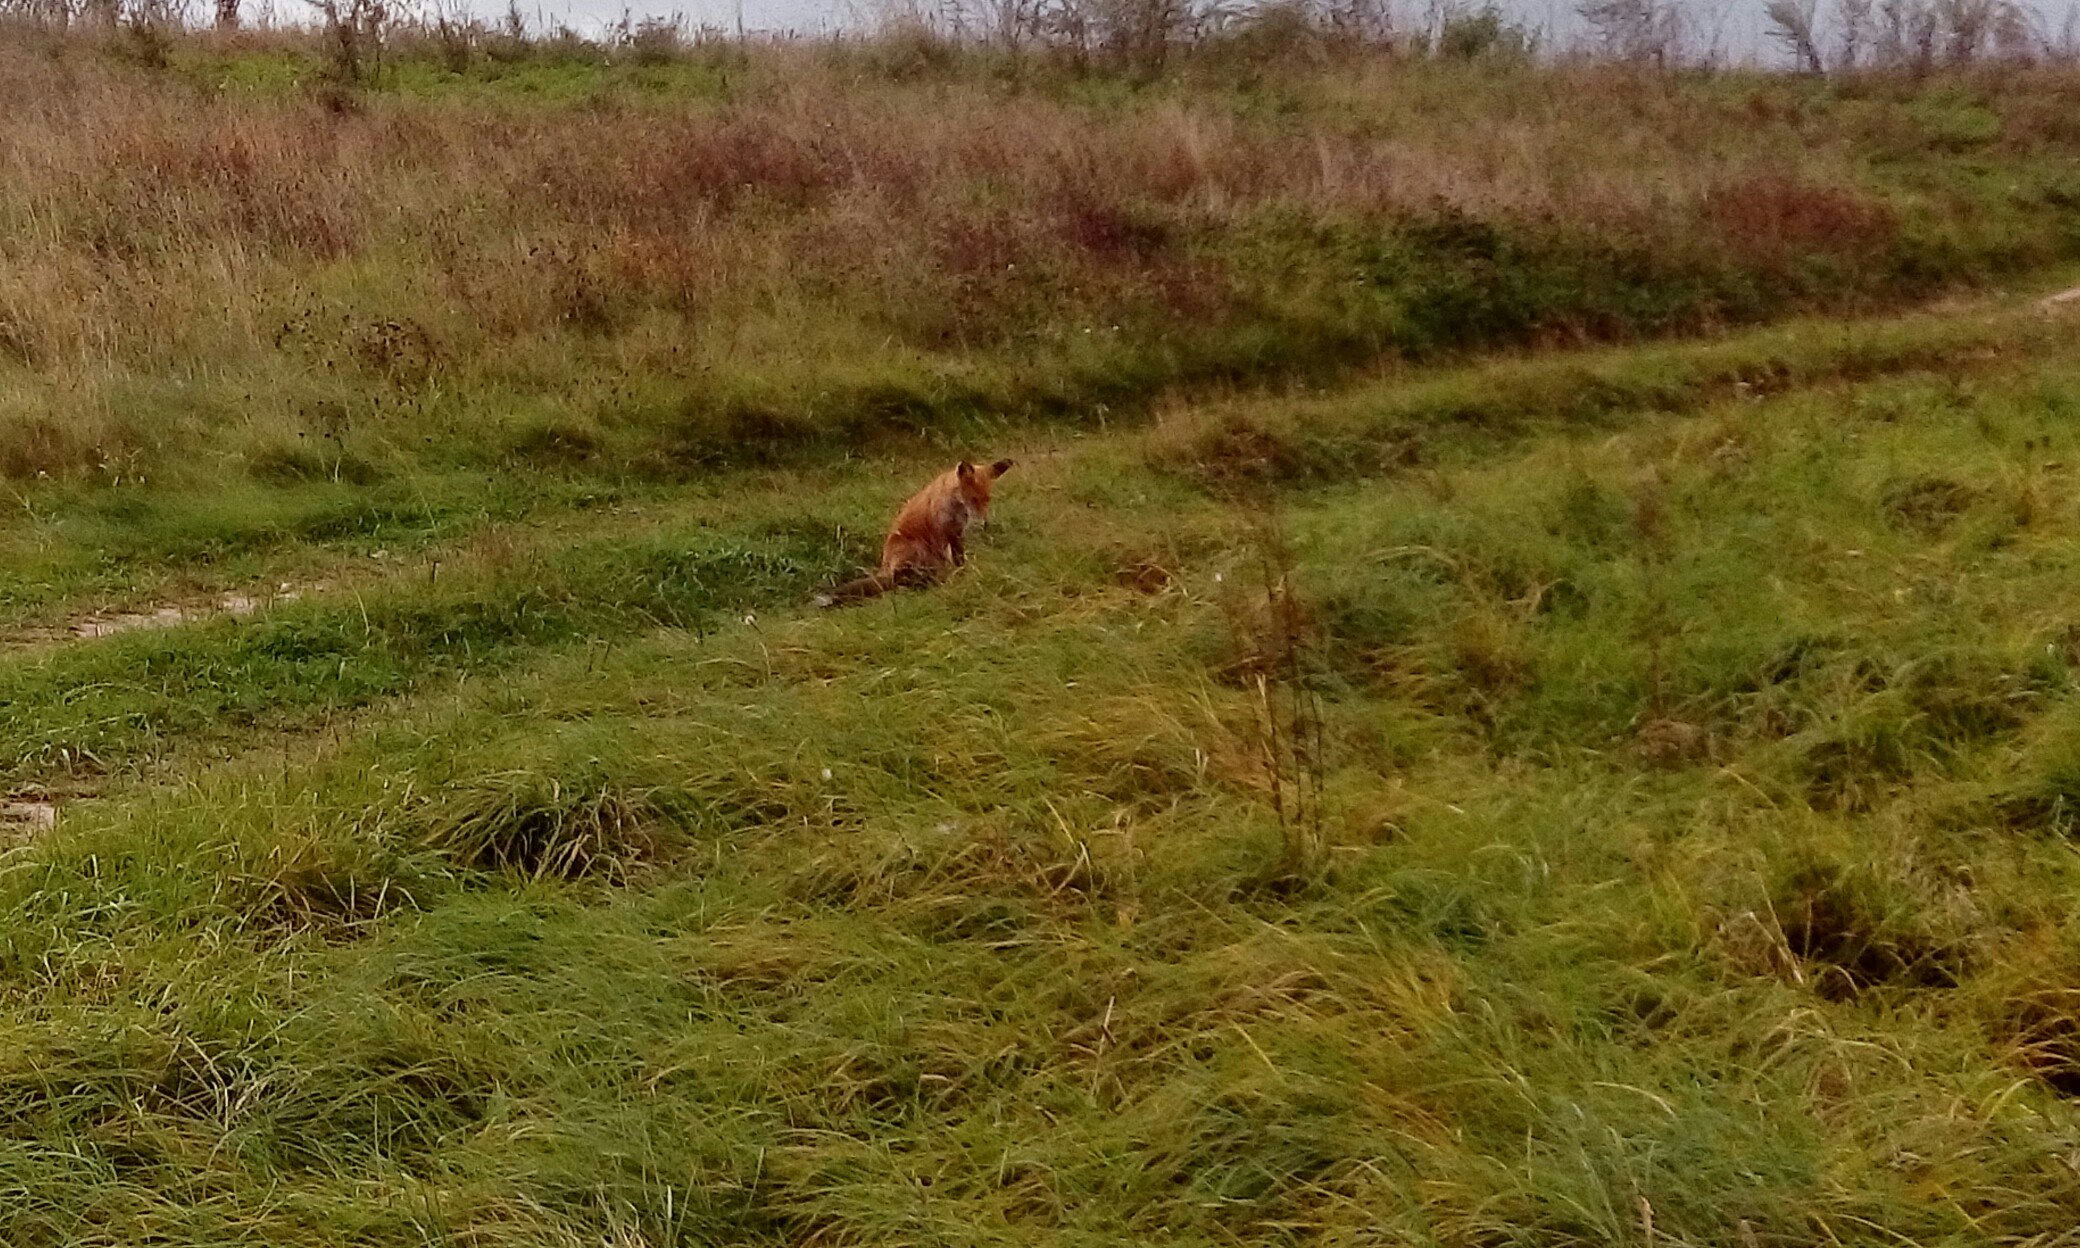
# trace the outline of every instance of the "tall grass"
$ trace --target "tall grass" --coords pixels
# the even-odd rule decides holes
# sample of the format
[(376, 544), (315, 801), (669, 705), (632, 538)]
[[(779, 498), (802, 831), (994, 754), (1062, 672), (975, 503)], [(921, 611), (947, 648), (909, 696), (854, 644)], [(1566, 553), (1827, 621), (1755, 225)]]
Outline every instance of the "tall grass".
[[(64, 657), (0, 656), (11, 724), (107, 719), (110, 762), (167, 744), (176, 784), (109, 771), (0, 873), (2, 1229), (11, 1244), (928, 1244), (2056, 1245), (2080, 1219), (2071, 1155), (2080, 1131), (2080, 963), (2071, 929), (2076, 724), (2073, 326), (2005, 336), (1974, 312), (1880, 330), (1825, 371), (1810, 326), (1728, 345), (1605, 353), (1575, 375), (1610, 387), (1610, 406), (1583, 408), (1524, 365), (1472, 369), (1417, 396), (1371, 385), (1310, 409), (1356, 429), (1367, 410), (1451, 429), (1385, 489), (1365, 461), (1262, 481), (1276, 530), (1139, 461), (1139, 436), (1060, 437), (1023, 467), (971, 569), (942, 588), (839, 613), (798, 610), (806, 562), (715, 557), (698, 546), (871, 511), (901, 478), (851, 465), (810, 496), (791, 472), (714, 499), (716, 537), (662, 531), (630, 549), (626, 516), (585, 516), (596, 542), (512, 578), (548, 586), (523, 628), (472, 608), (505, 581), (423, 581), (249, 623), (174, 630)], [(226, 688), (271, 698), (388, 663), (459, 678), (391, 682), (321, 742), (211, 713)], [(1489, 388), (1515, 415), (1491, 427), (1452, 420), (1447, 398)], [(1906, 338), (1951, 348), (1999, 339), (1998, 367), (1900, 350)], [(728, 608), (730, 627), (656, 631)]]
[(157, 70), (74, 41), (0, 51), (0, 157), (12, 172), (0, 196), (0, 475), (166, 473), (202, 451), (206, 470), (381, 472), (425, 459), (544, 455), (669, 475), (712, 462), (1005, 415), (1087, 418), (1174, 386), (1317, 374), (1360, 360), (1697, 329), (1800, 310), (1869, 306), (2057, 261), (2074, 247), (2074, 145), (2065, 80), (2053, 74), (1824, 84), (1758, 77), (1680, 78), (1616, 66), (1462, 63), (1374, 54), (1314, 60), (1192, 60), (1157, 80), (965, 53), (917, 65), (889, 59), (888, 45), (729, 45), (650, 64), (393, 58), (371, 88), (341, 93), (319, 57), (291, 41), (182, 38)]

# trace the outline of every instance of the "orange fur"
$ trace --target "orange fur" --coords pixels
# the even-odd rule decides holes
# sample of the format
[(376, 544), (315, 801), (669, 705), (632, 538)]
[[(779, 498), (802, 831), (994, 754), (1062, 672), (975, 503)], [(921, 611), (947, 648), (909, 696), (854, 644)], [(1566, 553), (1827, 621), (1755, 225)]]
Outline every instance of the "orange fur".
[(1013, 466), (1013, 460), (1005, 459), (980, 468), (964, 461), (937, 477), (906, 501), (896, 516), (885, 539), (881, 563), (875, 573), (841, 585), (819, 599), (820, 605), (829, 606), (875, 596), (894, 588), (933, 584), (965, 562), (965, 532), (971, 522), (987, 523), (993, 483)]

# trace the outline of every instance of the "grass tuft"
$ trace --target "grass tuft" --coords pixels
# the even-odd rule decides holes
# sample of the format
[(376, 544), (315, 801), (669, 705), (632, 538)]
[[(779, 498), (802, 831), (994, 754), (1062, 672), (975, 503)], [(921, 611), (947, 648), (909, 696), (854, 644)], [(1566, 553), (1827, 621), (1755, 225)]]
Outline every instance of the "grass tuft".
[(401, 816), (415, 845), (440, 853), (472, 870), (508, 872), (532, 880), (596, 878), (625, 883), (635, 871), (666, 858), (676, 841), (675, 802), (658, 791), (629, 790), (611, 783), (594, 767), (563, 777), (521, 771), (495, 774), (454, 785)]

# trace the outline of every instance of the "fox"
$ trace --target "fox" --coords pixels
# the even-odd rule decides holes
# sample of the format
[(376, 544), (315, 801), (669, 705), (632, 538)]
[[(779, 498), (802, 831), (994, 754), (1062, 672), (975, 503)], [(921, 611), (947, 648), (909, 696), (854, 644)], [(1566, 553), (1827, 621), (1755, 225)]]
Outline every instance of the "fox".
[(1008, 457), (980, 468), (964, 460), (934, 479), (906, 501), (897, 514), (885, 539), (880, 566), (875, 572), (839, 585), (814, 601), (825, 608), (876, 597), (898, 587), (926, 586), (938, 582), (951, 570), (965, 565), (965, 533), (971, 522), (987, 525), (993, 484), (1015, 465)]

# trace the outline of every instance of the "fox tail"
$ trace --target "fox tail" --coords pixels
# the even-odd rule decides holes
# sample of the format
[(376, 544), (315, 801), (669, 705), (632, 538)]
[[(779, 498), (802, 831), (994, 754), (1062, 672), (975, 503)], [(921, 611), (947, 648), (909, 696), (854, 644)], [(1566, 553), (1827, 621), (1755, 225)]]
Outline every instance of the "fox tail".
[(836, 586), (828, 592), (817, 595), (814, 601), (818, 607), (829, 608), (846, 605), (882, 595), (895, 587), (896, 581), (894, 577), (877, 572)]

